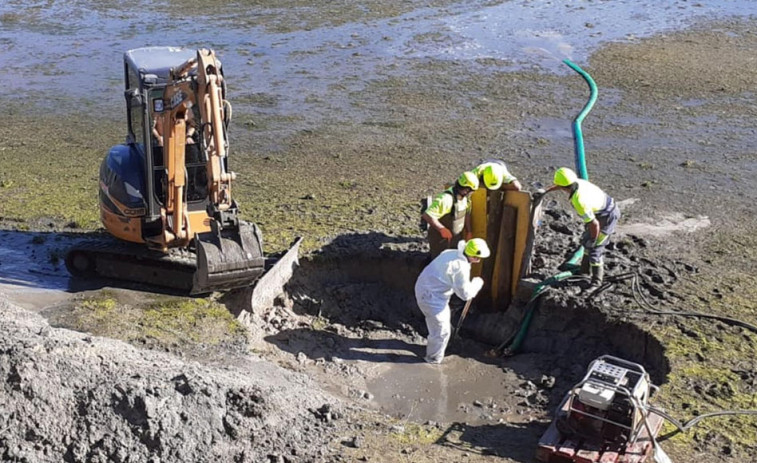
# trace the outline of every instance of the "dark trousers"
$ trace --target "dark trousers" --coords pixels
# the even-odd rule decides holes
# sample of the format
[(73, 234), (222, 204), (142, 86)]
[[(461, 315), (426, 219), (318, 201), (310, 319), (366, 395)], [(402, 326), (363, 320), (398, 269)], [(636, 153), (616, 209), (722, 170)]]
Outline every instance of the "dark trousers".
[(610, 237), (614, 231), (621, 215), (619, 208), (615, 205), (607, 214), (597, 215), (597, 219), (600, 225), (600, 236), (605, 235), (604, 240), (596, 245), (596, 240), (592, 240), (587, 229), (585, 230), (582, 239), (582, 243), (589, 256), (589, 262), (593, 265), (601, 265), (603, 262), (603, 255), (607, 244), (609, 243)]

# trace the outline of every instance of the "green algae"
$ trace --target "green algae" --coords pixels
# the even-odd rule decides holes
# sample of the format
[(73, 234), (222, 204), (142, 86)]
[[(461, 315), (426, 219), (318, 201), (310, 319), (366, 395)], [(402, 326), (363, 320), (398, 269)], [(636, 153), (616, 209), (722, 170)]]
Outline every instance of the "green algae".
[[(672, 364), (671, 373), (658, 398), (673, 416), (683, 422), (698, 415), (726, 410), (757, 410), (757, 385), (754, 380), (757, 373), (757, 334), (740, 327), (729, 327), (725, 323), (703, 320), (659, 327), (666, 346), (666, 355)], [(716, 233), (708, 235), (703, 244), (703, 252), (709, 265), (699, 267), (696, 277), (682, 282), (679, 291), (686, 295), (686, 301), (680, 305), (679, 310), (690, 310), (721, 315), (756, 324), (757, 281), (753, 275), (744, 271), (752, 264), (757, 248), (755, 237), (724, 233)], [(675, 435), (671, 442), (681, 450), (695, 444), (704, 445), (711, 441), (725, 441), (725, 445), (751, 449), (757, 441), (757, 417), (743, 415), (707, 418), (701, 421), (689, 432)], [(665, 433), (675, 431), (674, 426), (666, 422)]]
[(97, 205), (97, 180), (99, 165), (110, 146), (118, 142), (121, 131), (115, 131), (115, 123), (101, 120), (71, 117), (64, 120), (57, 116), (43, 114), (32, 116), (18, 116), (6, 120), (0, 128), (0, 165), (4, 166), (0, 174), (0, 220), (13, 222), (32, 223), (41, 219), (48, 219), (60, 226), (71, 225), (88, 229), (99, 227), (99, 213)]
[(403, 422), (393, 428), (396, 430), (390, 433), (390, 437), (399, 444), (406, 445), (430, 445), (436, 443), (443, 434), (443, 432), (440, 428), (409, 422)]
[(246, 344), (246, 328), (237, 321), (222, 304), (210, 299), (202, 298), (186, 298), (163, 296), (156, 296), (144, 301), (126, 302), (127, 297), (118, 292), (103, 290), (95, 295), (89, 295), (72, 303), (71, 307), (52, 316), (51, 323), (100, 336), (123, 340), (139, 346), (147, 345), (152, 348), (169, 349), (181, 346), (191, 351), (192, 347), (203, 348), (226, 345), (234, 345), (241, 346)]

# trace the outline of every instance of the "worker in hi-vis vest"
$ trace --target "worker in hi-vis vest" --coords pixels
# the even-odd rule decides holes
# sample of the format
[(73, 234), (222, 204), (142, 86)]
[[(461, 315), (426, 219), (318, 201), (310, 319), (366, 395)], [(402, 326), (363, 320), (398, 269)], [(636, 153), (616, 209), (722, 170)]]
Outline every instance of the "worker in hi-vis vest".
[(511, 190), (520, 191), (522, 187), (519, 181), (508, 170), (504, 161), (494, 159), (490, 159), (484, 161), (473, 169), (472, 171), (483, 185), (489, 190)]
[(585, 274), (591, 273), (591, 284), (593, 288), (601, 285), (604, 276), (603, 257), (605, 249), (621, 215), (618, 207), (613, 198), (607, 194), (601, 189), (587, 180), (579, 179), (573, 170), (564, 167), (557, 169), (554, 175), (553, 185), (546, 190), (537, 191), (535, 197), (557, 189), (563, 190), (569, 194), (570, 202), (586, 226), (581, 241), (585, 249), (581, 268), (581, 272)]
[(432, 260), (444, 250), (456, 248), (458, 242), (463, 239), (463, 232), (465, 229), (470, 236), (470, 202), (468, 198), (472, 192), (478, 189), (479, 185), (478, 179), (472, 172), (466, 171), (459, 177), (454, 186), (435, 196), (422, 215), (422, 219), (428, 223), (428, 238)]
[(424, 315), (429, 334), (428, 334), (426, 354), (424, 360), (429, 363), (438, 364), (442, 362), (451, 333), (451, 310), (448, 304), (453, 293), (463, 300), (470, 300), (480, 291), (483, 285), (483, 279), (479, 277), (470, 278), (471, 265), (490, 255), (490, 251), (485, 241), (480, 238), (475, 238), (468, 241), (460, 241), (455, 249), (445, 250), (423, 269), (415, 284), (415, 293), (417, 304)]

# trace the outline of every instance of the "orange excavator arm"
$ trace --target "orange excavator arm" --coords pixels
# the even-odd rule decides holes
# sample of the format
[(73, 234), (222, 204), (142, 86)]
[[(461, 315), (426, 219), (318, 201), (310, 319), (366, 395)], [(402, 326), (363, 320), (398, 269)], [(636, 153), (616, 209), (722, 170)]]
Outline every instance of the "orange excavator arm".
[[(226, 123), (230, 106), (223, 97), (223, 76), (213, 50), (199, 49), (197, 56), (172, 71), (171, 80), (164, 93), (164, 112), (163, 123), (165, 164), (167, 168), (166, 201), (161, 213), (164, 223), (161, 247), (187, 246), (194, 236), (188, 217), (185, 198), (186, 180), (185, 151), (188, 113), (194, 105), (198, 105), (201, 127), (203, 131), (203, 149), (207, 157), (208, 196), (212, 211), (228, 211), (232, 206), (231, 183), (237, 176), (232, 172), (227, 172), (223, 161), (227, 154)], [(192, 79), (192, 71), (196, 72), (196, 79)]]
[[(163, 118), (164, 148), (166, 171), (166, 198), (164, 206), (161, 210), (161, 214), (164, 224), (162, 238), (164, 247), (186, 246), (192, 238), (192, 232), (189, 228), (184, 194), (186, 186), (185, 151), (186, 135), (186, 116), (187, 106), (185, 102), (181, 102), (179, 106), (169, 109)], [(185, 94), (177, 87), (169, 87), (166, 93), (169, 98)]]
[(235, 178), (234, 172), (225, 172), (223, 160), (227, 155), (226, 121), (230, 115), (226, 113), (230, 108), (229, 104), (224, 100), (222, 92), (223, 84), (223, 76), (220, 71), (215, 55), (211, 50), (203, 49), (198, 51), (197, 81), (198, 85), (197, 96), (203, 126), (204, 136), (208, 158), (208, 170), (210, 202), (223, 212), (232, 206), (231, 183)]

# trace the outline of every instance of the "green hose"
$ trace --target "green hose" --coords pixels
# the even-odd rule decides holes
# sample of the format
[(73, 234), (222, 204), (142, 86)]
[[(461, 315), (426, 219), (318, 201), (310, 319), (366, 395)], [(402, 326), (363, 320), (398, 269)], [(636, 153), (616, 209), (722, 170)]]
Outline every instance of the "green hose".
[[(584, 249), (581, 245), (569, 259), (560, 266), (564, 271), (546, 279), (537, 286), (528, 302), (520, 328), (507, 348), (510, 353), (516, 353), (526, 336), (535, 311), (539, 297), (551, 286), (575, 274), (580, 268), (580, 262), (584, 253)], [(586, 166), (583, 139), (581, 124), (584, 118), (592, 108), (597, 98), (597, 88), (591, 76), (570, 60), (566, 59), (562, 61), (582, 76), (589, 86), (590, 90), (590, 97), (581, 112), (574, 118), (572, 126), (574, 142), (575, 161), (577, 173), (581, 179), (588, 180), (588, 174)]]
[[(581, 125), (585, 117), (592, 108), (597, 99), (598, 91), (595, 83), (591, 76), (576, 64), (566, 58), (563, 62), (581, 75), (588, 85), (590, 90), (590, 96), (583, 108), (574, 119), (572, 125), (572, 129), (574, 141), (574, 153), (576, 170), (580, 179), (589, 180), (586, 164), (583, 137)], [(569, 261), (562, 265), (565, 266), (576, 264), (580, 257), (574, 262), (571, 261), (579, 255), (583, 256), (583, 247), (580, 247)]]
[(534, 291), (526, 307), (526, 312), (518, 332), (513, 339), (508, 348), (511, 353), (515, 353), (519, 349), (521, 344), (525, 338), (535, 311), (539, 297), (548, 290), (550, 286), (573, 275), (574, 270), (568, 270), (552, 276), (541, 282)]
[(561, 264), (558, 268), (560, 270), (570, 270), (575, 271), (580, 269), (580, 261), (582, 260), (584, 252), (584, 246), (579, 246), (574, 252), (571, 257)]
[(592, 108), (597, 98), (598, 93), (597, 88), (591, 76), (577, 65), (566, 58), (563, 62), (582, 76), (587, 83), (590, 89), (590, 97), (584, 107), (574, 119), (572, 126), (574, 142), (575, 162), (576, 168), (578, 175), (581, 179), (588, 180), (588, 173), (586, 167), (583, 138), (581, 124), (584, 118)]

